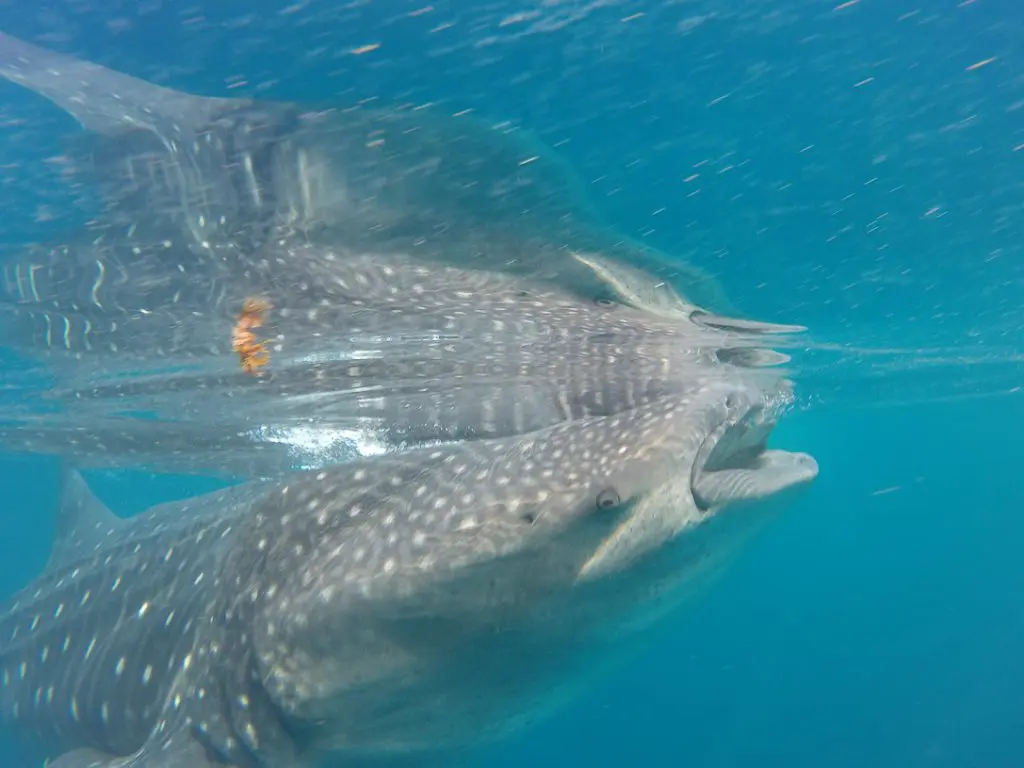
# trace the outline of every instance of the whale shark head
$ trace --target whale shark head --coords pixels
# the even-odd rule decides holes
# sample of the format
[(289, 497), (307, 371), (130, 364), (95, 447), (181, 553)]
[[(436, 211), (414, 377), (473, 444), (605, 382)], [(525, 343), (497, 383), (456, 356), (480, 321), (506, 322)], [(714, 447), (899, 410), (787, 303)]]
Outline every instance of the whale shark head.
[[(300, 729), (309, 728), (340, 749), (403, 750), (474, 741), (506, 731), (538, 701), (579, 676), (587, 642), (646, 609), (643, 602), (596, 604), (588, 596), (591, 583), (618, 579), (728, 509), (733, 501), (764, 497), (811, 480), (818, 470), (811, 457), (763, 448), (774, 396), (737, 379), (710, 379), (689, 396), (662, 399), (617, 415), (561, 424), (527, 437), (440, 446), (366, 465), (356, 464), (312, 473), (273, 492), (246, 535), (254, 599), (255, 644), (261, 677), (273, 700)], [(672, 566), (682, 574), (694, 564), (683, 559)], [(573, 647), (583, 655), (571, 661)]]

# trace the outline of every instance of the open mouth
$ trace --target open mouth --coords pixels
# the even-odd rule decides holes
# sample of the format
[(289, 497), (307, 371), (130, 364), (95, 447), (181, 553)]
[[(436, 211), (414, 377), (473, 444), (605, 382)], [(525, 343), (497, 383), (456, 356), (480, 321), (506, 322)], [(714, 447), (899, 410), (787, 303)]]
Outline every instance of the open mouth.
[(736, 392), (726, 402), (724, 418), (704, 439), (695, 455), (691, 471), (652, 488), (639, 499), (628, 517), (606, 538), (580, 570), (580, 579), (586, 580), (627, 567), (633, 562), (736, 502), (755, 501), (813, 480), (818, 472), (817, 464), (810, 455), (767, 448), (767, 442), (783, 407), (791, 400), (785, 387), (777, 395), (764, 398), (760, 393)]
[(818, 473), (817, 463), (807, 454), (767, 448), (767, 440), (776, 423), (772, 409), (761, 403), (737, 403), (730, 403), (728, 418), (706, 438), (699, 451), (691, 473), (691, 487), (694, 500), (702, 511), (710, 511), (732, 502), (763, 498), (812, 480)]

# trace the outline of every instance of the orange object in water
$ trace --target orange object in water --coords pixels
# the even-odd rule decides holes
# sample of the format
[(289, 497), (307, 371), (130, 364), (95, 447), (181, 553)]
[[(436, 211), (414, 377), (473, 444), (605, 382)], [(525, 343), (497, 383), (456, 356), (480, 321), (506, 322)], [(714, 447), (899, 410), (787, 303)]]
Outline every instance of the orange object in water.
[(258, 369), (269, 363), (270, 355), (263, 342), (258, 342), (252, 329), (261, 327), (264, 323), (271, 306), (269, 302), (263, 299), (250, 297), (246, 299), (233, 329), (232, 340), (233, 349), (239, 356), (242, 370), (251, 375), (258, 375)]

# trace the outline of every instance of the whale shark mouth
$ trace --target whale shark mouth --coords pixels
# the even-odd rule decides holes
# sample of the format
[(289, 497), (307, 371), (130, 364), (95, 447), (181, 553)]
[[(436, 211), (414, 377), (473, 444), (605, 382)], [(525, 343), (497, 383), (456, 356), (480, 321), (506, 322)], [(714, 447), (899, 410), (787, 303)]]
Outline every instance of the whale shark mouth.
[[(817, 462), (807, 454), (767, 448), (768, 439), (778, 419), (792, 400), (789, 386), (784, 385), (770, 395), (758, 390), (741, 390), (731, 393), (724, 403), (724, 413), (716, 407), (715, 420), (699, 444), (690, 443), (692, 463), (688, 463), (687, 470), (648, 490), (637, 499), (629, 514), (604, 538), (579, 569), (578, 581), (589, 582), (614, 573), (620, 573), (679, 538), (702, 528), (704, 523), (737, 503), (753, 502), (812, 481), (818, 474)], [(736, 516), (734, 530), (746, 530), (761, 517), (757, 514)], [(712, 545), (706, 539), (698, 548), (721, 546), (722, 540)], [(684, 546), (682, 551), (693, 554), (693, 550)]]
[(745, 408), (734, 407), (735, 413), (710, 433), (701, 446), (691, 472), (691, 489), (694, 500), (701, 511), (710, 512), (727, 504), (747, 500), (755, 500), (776, 494), (790, 487), (802, 484), (815, 478), (818, 470), (816, 461), (808, 454), (767, 448), (768, 437), (776, 425), (776, 418), (771, 407), (755, 404)]

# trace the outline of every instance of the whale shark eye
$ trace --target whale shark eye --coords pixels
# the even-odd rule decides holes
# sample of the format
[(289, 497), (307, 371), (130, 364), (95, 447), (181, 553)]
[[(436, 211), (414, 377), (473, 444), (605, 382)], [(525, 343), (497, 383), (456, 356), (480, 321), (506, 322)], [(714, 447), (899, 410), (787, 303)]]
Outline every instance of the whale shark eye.
[(607, 298), (595, 298), (595, 304), (601, 307), (607, 308), (614, 307), (617, 303)]
[(619, 493), (613, 488), (606, 488), (599, 493), (596, 500), (597, 507), (600, 509), (607, 509), (618, 505), (621, 501)]

